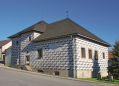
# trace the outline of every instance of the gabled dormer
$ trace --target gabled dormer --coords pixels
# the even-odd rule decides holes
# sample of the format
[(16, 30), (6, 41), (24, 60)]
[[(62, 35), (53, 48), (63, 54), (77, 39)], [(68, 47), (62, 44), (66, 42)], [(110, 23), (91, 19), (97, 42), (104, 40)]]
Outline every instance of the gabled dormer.
[(45, 32), (47, 23), (45, 21), (41, 21), (37, 23), (19, 32), (13, 35), (8, 37), (8, 38), (12, 38), (10, 39), (14, 38), (19, 37), (17, 38), (21, 37), (22, 34), (25, 34), (30, 32), (34, 32), (34, 38), (33, 36), (32, 40), (39, 36), (40, 35)]

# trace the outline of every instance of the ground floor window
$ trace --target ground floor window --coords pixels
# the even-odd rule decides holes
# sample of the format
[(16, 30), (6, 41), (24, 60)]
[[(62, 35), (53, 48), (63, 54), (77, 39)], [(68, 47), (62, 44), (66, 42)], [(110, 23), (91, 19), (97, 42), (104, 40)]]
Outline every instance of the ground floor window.
[(90, 48), (88, 51), (89, 55), (89, 59), (92, 59), (92, 50)]
[(98, 51), (95, 51), (94, 56), (96, 61), (97, 59), (98, 61)]

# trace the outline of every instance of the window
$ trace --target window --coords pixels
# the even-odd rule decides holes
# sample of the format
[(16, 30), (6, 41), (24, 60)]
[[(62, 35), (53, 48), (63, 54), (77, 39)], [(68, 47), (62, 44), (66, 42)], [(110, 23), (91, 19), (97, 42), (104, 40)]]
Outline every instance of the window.
[(42, 49), (38, 49), (37, 52), (37, 59), (42, 59)]
[(89, 49), (88, 51), (89, 55), (89, 59), (92, 59), (92, 50)]
[(81, 54), (82, 56), (80, 57), (85, 58), (85, 48), (81, 48)]
[(29, 51), (26, 52), (29, 53)]
[(59, 77), (59, 72), (58, 71), (54, 71), (55, 75), (58, 75)]
[(105, 53), (103, 51), (103, 59), (105, 59)]
[(16, 41), (16, 45), (18, 45), (18, 41)]
[(98, 51), (95, 51), (94, 58), (95, 56), (95, 60), (98, 60)]
[(31, 35), (28, 39), (28, 41), (31, 41)]
[(29, 61), (29, 56), (26, 56), (26, 61)]
[(37, 70), (37, 72), (43, 73), (43, 71), (41, 70)]

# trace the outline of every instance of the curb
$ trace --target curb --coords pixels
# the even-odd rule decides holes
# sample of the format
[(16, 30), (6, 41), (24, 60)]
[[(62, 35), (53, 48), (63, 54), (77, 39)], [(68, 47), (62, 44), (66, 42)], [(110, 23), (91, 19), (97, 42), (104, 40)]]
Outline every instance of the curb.
[(91, 83), (102, 84), (110, 85), (115, 86), (119, 86), (118, 84), (105, 83), (96, 81), (85, 80), (81, 79), (76, 79), (68, 77), (64, 77), (51, 75), (44, 74), (40, 73), (34, 72), (23, 70), (13, 68), (9, 67), (7, 67), (3, 65), (0, 64), (0, 68), (11, 70), (17, 71), (20, 72), (28, 73), (33, 74), (40, 75), (44, 76), (57, 78), (70, 80), (79, 81)]

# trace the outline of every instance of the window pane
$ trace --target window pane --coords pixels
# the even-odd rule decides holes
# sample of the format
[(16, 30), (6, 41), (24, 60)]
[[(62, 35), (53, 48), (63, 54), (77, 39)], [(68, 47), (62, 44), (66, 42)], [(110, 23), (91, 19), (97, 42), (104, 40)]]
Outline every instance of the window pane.
[(103, 59), (105, 59), (105, 53), (103, 53)]
[(31, 37), (29, 37), (29, 41), (31, 41)]
[(95, 59), (98, 60), (98, 53), (99, 52), (95, 51)]
[(38, 57), (36, 58), (41, 59), (42, 57), (42, 49), (40, 49), (36, 52), (38, 53)]
[(89, 50), (89, 59), (92, 59), (92, 50)]
[(85, 48), (81, 48), (82, 59), (83, 58), (85, 58)]
[(16, 45), (18, 45), (18, 41), (16, 41)]

